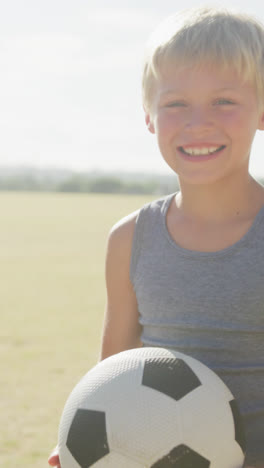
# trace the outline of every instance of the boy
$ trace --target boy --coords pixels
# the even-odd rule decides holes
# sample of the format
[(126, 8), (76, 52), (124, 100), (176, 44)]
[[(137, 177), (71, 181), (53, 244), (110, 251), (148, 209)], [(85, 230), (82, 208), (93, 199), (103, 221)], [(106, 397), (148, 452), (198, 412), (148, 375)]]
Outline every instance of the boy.
[[(227, 384), (239, 403), (245, 424), (247, 443), (246, 467), (264, 468), (264, 189), (250, 176), (248, 169), (251, 146), (256, 130), (264, 130), (264, 29), (254, 20), (242, 15), (216, 9), (202, 8), (181, 13), (163, 23), (150, 40), (143, 75), (143, 99), (147, 128), (156, 136), (162, 156), (179, 178), (180, 192), (147, 205), (119, 222), (110, 232), (106, 262), (107, 305), (102, 345), (101, 359), (123, 350), (142, 346), (160, 346), (177, 349), (200, 360), (217, 372)], [(50, 458), (50, 464), (55, 467), (59, 462), (56, 451)]]

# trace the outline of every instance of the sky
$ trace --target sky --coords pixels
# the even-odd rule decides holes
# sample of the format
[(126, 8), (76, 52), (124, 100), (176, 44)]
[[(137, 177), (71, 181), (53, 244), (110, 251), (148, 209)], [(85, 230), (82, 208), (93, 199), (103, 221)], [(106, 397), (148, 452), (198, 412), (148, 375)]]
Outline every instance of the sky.
[[(141, 75), (144, 46), (152, 30), (167, 16), (183, 8), (200, 5), (201, 1), (185, 0), (184, 4), (175, 0), (0, 0), (0, 166), (34, 166), (40, 168), (65, 168), (80, 171), (94, 170), (139, 172), (171, 174), (171, 170), (163, 160), (158, 150), (155, 138), (146, 129), (141, 101)], [(258, 132), (252, 150), (251, 173), (264, 176), (264, 132)], [(262, 0), (221, 1), (221, 5), (238, 7), (264, 21), (264, 6)], [(205, 2), (211, 5), (218, 4), (214, 2)]]

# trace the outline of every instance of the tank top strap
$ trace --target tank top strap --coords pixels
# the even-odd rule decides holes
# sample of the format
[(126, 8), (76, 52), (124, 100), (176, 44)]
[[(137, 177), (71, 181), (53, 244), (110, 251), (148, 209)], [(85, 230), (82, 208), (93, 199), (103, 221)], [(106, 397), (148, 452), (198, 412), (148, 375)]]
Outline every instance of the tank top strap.
[(154, 229), (160, 229), (166, 222), (166, 214), (170, 204), (172, 200), (175, 196), (175, 193), (169, 195), (159, 199), (146, 204), (141, 208), (137, 216), (133, 239), (131, 255), (130, 266), (130, 277), (132, 284), (135, 277), (139, 256), (141, 252), (144, 247), (146, 241)]

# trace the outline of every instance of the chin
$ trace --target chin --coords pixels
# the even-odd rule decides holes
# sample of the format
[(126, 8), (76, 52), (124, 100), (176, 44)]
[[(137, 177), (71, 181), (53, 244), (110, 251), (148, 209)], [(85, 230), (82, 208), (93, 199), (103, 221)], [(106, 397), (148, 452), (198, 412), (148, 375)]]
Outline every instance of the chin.
[(219, 168), (192, 168), (192, 170), (188, 170), (185, 166), (184, 168), (179, 165), (174, 164), (170, 164), (165, 160), (168, 165), (178, 177), (180, 182), (190, 185), (209, 185), (217, 183), (222, 181), (230, 175), (223, 167)]
[(179, 174), (178, 172), (178, 177), (181, 184), (193, 186), (210, 186), (215, 184), (222, 183), (224, 184), (225, 179), (224, 175), (220, 176), (215, 174), (209, 175), (211, 176), (207, 175), (206, 176), (201, 174), (198, 176), (194, 176)]

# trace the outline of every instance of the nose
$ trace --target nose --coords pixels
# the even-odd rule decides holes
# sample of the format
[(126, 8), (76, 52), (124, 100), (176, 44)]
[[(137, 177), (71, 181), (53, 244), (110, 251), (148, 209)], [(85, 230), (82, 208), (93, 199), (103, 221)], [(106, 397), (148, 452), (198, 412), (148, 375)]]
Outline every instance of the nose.
[(212, 117), (211, 112), (206, 109), (199, 107), (195, 107), (197, 108), (191, 108), (186, 121), (186, 130), (194, 132), (210, 130), (211, 129), (213, 125)]

